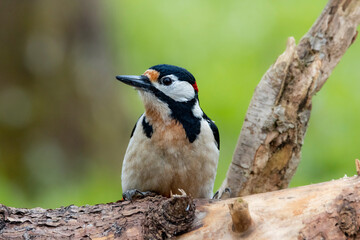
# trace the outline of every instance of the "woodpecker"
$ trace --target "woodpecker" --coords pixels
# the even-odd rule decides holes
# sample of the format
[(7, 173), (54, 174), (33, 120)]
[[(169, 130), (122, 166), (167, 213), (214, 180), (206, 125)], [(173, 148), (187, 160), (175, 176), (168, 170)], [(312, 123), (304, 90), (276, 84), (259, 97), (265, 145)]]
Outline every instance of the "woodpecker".
[(165, 64), (161, 64), (149, 68), (145, 73), (139, 76), (120, 75), (115, 77), (120, 81), (135, 88), (139, 93), (146, 111), (141, 115), (132, 131), (130, 140), (124, 157), (122, 169), (122, 188), (124, 198), (129, 197), (129, 192), (152, 192), (168, 197), (172, 194), (179, 194), (181, 189), (194, 198), (212, 198), (213, 188), (219, 156), (219, 134), (217, 126), (200, 108), (198, 96), (198, 88), (194, 76), (184, 68)]

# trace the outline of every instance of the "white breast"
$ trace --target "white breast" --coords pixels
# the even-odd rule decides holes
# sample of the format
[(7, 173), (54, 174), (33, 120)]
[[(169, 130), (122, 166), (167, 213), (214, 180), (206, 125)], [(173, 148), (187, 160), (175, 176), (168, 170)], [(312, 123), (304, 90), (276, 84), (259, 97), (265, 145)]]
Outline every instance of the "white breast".
[[(154, 191), (165, 196), (169, 196), (170, 192), (177, 193), (178, 188), (184, 189), (186, 193), (196, 198), (210, 198), (212, 194), (219, 154), (212, 132), (208, 124), (205, 120), (201, 120), (201, 131), (196, 140), (191, 144), (186, 137), (185, 132), (181, 133), (179, 126), (175, 126), (170, 125), (171, 131), (177, 131), (179, 134), (168, 134), (170, 129), (163, 129), (154, 126), (154, 132), (152, 137), (148, 138), (144, 135), (142, 125), (141, 125), (144, 115), (139, 120), (133, 136), (130, 140), (124, 159), (122, 171), (122, 186), (123, 192), (130, 189), (137, 189), (141, 191)], [(170, 126), (162, 126), (165, 128)]]

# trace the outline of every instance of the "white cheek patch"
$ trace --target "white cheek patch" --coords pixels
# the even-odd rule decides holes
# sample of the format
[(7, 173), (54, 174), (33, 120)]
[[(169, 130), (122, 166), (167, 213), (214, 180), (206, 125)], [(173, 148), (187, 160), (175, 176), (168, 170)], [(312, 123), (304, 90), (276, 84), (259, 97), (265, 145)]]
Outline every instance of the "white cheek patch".
[(185, 81), (181, 81), (177, 80), (177, 77), (173, 75), (169, 75), (170, 78), (173, 79), (173, 83), (171, 85), (167, 86), (156, 83), (155, 82), (154, 86), (166, 95), (170, 97), (176, 101), (181, 102), (189, 101), (195, 97), (195, 92), (193, 86), (189, 83)]

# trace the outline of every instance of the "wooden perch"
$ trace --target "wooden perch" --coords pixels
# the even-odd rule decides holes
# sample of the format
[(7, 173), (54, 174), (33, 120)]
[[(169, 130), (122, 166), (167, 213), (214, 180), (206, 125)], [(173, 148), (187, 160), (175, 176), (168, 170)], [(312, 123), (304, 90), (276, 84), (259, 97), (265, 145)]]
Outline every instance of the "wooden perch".
[(297, 239), (358, 239), (360, 235), (360, 177), (345, 178), (334, 181), (279, 191), (271, 192), (242, 197), (248, 204), (253, 223), (247, 232), (241, 233), (232, 232), (232, 222), (231, 217), (227, 208), (227, 203), (232, 203), (235, 199), (229, 199), (214, 203), (201, 205), (197, 204), (197, 221), (201, 221), (202, 227), (183, 235), (178, 239), (272, 239), (276, 240)]
[(115, 203), (101, 204), (93, 206), (85, 206), (79, 207), (71, 205), (52, 210), (39, 208), (29, 209), (11, 208), (0, 204), (0, 239), (59, 239), (63, 238), (72, 239), (111, 239), (115, 238), (126, 239), (158, 239), (167, 238), (185, 232), (191, 228), (195, 215), (195, 206), (192, 199), (186, 196), (174, 197), (170, 199), (160, 196), (138, 200), (133, 202), (127, 201), (120, 201)]
[(230, 188), (232, 197), (282, 189), (287, 187), (300, 161), (302, 147), (310, 116), (312, 101), (312, 97), (319, 91), (330, 75), (332, 71), (348, 48), (354, 41), (357, 35), (356, 29), (360, 22), (360, 0), (330, 0), (320, 16), (306, 35), (302, 38), (296, 47), (294, 38), (289, 38), (285, 52), (281, 55), (265, 74), (256, 89), (247, 111), (232, 162), (228, 170), (227, 175), (220, 189), (220, 196), (226, 187)]
[[(360, 180), (358, 176), (319, 184), (243, 197), (248, 206), (233, 198), (226, 200), (194, 200), (187, 196), (178, 196), (168, 199), (160, 196), (143, 199), (132, 202), (127, 201), (91, 206), (71, 206), (54, 209), (29, 209), (13, 208), (0, 205), (0, 239), (157, 239), (163, 239), (173, 237), (183, 239), (360, 239)], [(319, 18), (296, 47), (294, 38), (289, 38), (286, 50), (268, 70), (257, 87), (249, 107), (230, 168), (220, 191), (220, 195), (229, 186), (232, 196), (241, 196), (286, 188), (299, 163), (301, 150), (310, 115), (312, 96), (319, 91), (346, 50), (354, 41), (357, 35), (356, 28), (360, 22), (360, 0), (330, 0)], [(356, 161), (358, 173), (360, 164)]]
[(217, 200), (193, 199), (184, 196), (168, 199), (161, 196), (139, 200), (133, 202), (125, 201), (113, 203), (79, 207), (71, 206), (48, 210), (38, 208), (32, 209), (21, 209), (6, 207), (0, 204), (0, 239), (57, 239), (61, 238), (84, 239), (160, 239), (176, 236), (180, 239), (322, 239), (359, 239), (360, 235), (360, 177), (357, 176), (318, 184), (242, 197), (248, 204), (249, 214), (241, 214), (246, 217), (244, 222), (249, 223), (249, 218), (251, 214), (251, 226), (247, 231), (239, 233), (233, 230), (233, 221), (228, 206), (238, 199)]

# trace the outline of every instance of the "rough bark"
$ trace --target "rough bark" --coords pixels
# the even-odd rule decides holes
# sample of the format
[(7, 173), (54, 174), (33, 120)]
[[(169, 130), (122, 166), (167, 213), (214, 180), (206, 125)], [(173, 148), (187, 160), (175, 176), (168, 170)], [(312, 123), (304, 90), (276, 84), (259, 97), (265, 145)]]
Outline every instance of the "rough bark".
[(228, 205), (239, 199), (215, 200), (194, 200), (185, 196), (175, 197), (171, 199), (160, 197), (148, 198), (132, 202), (126, 201), (82, 207), (71, 206), (50, 210), (38, 208), (32, 209), (21, 209), (11, 208), (0, 205), (0, 239), (128, 239), (163, 239), (175, 236), (179, 239), (300, 239), (360, 239), (360, 176), (345, 178), (335, 181), (243, 197), (247, 203), (252, 221), (250, 227), (247, 231), (240, 233), (233, 232), (233, 224)]
[(220, 189), (221, 194), (227, 186), (232, 190), (232, 197), (276, 190), (286, 188), (295, 172), (300, 161), (301, 149), (309, 121), (313, 95), (319, 91), (340, 59), (355, 39), (357, 34), (356, 29), (360, 22), (360, 0), (330, 0), (320, 16), (309, 31), (296, 46), (294, 38), (289, 38), (285, 52), (276, 61), (264, 75), (256, 89), (248, 109), (239, 138), (232, 162), (228, 170), (227, 175)]
[(86, 206), (78, 207), (73, 205), (54, 209), (43, 209), (39, 208), (29, 209), (25, 209), (13, 208), (0, 205), (0, 239), (115, 239), (163, 239), (178, 235), (191, 228), (195, 215), (195, 206), (191, 198), (186, 196), (178, 196), (170, 199), (159, 196), (155, 197), (138, 200), (133, 202), (127, 201), (120, 201), (115, 203), (101, 204), (93, 206)]

